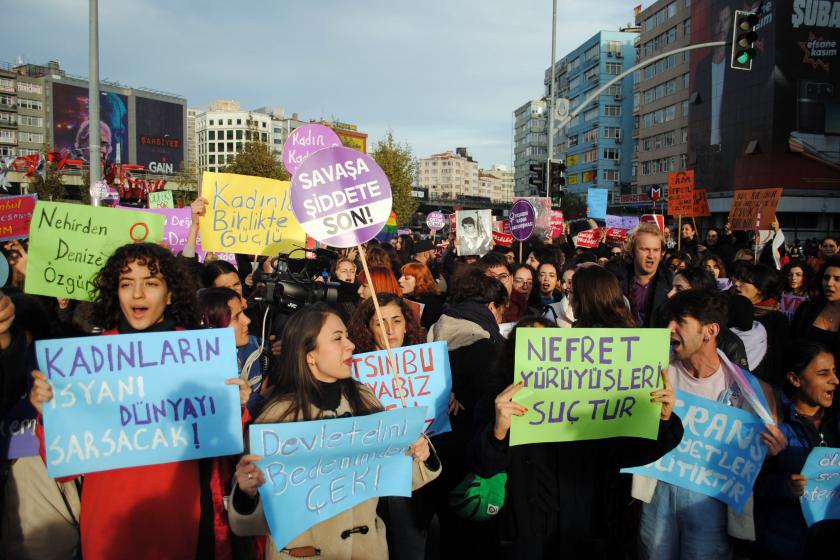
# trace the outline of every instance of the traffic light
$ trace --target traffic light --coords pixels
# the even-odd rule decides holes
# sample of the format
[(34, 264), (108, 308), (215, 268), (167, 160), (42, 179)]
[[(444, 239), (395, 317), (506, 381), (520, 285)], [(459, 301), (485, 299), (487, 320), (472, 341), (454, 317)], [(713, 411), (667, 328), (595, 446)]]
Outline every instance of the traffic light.
[(545, 187), (545, 178), (546, 162), (541, 162), (536, 164), (530, 164), (529, 167), (530, 175), (528, 180), (529, 184), (538, 187)]
[(742, 70), (751, 70), (752, 62), (755, 57), (755, 50), (753, 45), (757, 38), (757, 34), (755, 28), (758, 22), (758, 17), (756, 13), (752, 12), (739, 11), (735, 12), (731, 53), (731, 68)]
[(566, 183), (564, 173), (567, 167), (563, 161), (558, 162), (551, 162), (549, 177), (549, 194), (552, 202), (552, 206), (560, 206), (563, 195), (563, 188)]

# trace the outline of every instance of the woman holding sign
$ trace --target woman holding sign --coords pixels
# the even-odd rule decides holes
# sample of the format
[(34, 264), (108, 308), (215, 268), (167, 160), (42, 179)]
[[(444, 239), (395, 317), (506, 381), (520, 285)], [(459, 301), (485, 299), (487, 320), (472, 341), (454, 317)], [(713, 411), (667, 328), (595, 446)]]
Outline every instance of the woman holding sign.
[(834, 398), (838, 383), (834, 357), (828, 348), (817, 342), (800, 340), (792, 343), (786, 355), (784, 387), (784, 395), (780, 395), (782, 418), (779, 426), (787, 441), (787, 447), (775, 457), (768, 457), (755, 484), (756, 558), (773, 558), (786, 559), (832, 557), (837, 555), (836, 537), (840, 528), (840, 520), (826, 521), (807, 527), (800, 501), (809, 491), (807, 487), (809, 480), (801, 474), (809, 453), (816, 447), (840, 448), (840, 433)]
[[(555, 326), (545, 318), (525, 318), (520, 321), (511, 333), (497, 362), (491, 390), (483, 399), (477, 415), (482, 421), (469, 449), (473, 469), (480, 477), (488, 478), (502, 472), (507, 472), (507, 501), (501, 512), (513, 544), (511, 558), (537, 560), (563, 557), (564, 551), (585, 551), (586, 558), (614, 558), (622, 556), (621, 517), (623, 513), (616, 491), (620, 468), (651, 463), (676, 446), (682, 438), (683, 428), (679, 418), (672, 414), (676, 396), (664, 374), (664, 388), (650, 392), (651, 401), (662, 403), (658, 435), (656, 440), (626, 437), (510, 446), (509, 434), (512, 416), (523, 416), (528, 410), (513, 399), (523, 387), (522, 383), (509, 384), (514, 374), (517, 335), (525, 329), (541, 329)], [(598, 322), (634, 323), (628, 313), (625, 318), (614, 319), (606, 318)], [(619, 289), (616, 304), (624, 306)], [(616, 309), (617, 317), (624, 314)]]
[[(149, 558), (170, 559), (220, 557), (230, 554), (230, 544), (223, 517), (223, 482), (227, 477), (212, 460), (191, 460), (89, 473), (85, 476), (81, 507), (81, 529), (82, 555), (86, 558)], [(175, 331), (198, 327), (195, 291), (189, 278), (175, 256), (160, 246), (148, 242), (119, 247), (96, 276), (98, 290), (94, 304), (95, 323), (105, 329), (103, 335)], [(43, 372), (35, 371), (30, 400), (40, 414), (43, 404), (53, 399), (53, 392)], [(240, 397), (244, 405), (251, 390), (237, 378), (225, 382), (240, 385)]]
[[(336, 312), (319, 304), (300, 310), (286, 322), (282, 348), (276, 367), (270, 373), (270, 393), (266, 396), (268, 402), (255, 423), (299, 422), (303, 421), (365, 415), (383, 410), (382, 405), (367, 388), (352, 378), (352, 357), (355, 346), (348, 336), (346, 327)], [(266, 548), (267, 558), (281, 558), (319, 556), (332, 559), (377, 559), (388, 558), (385, 526), (376, 513), (378, 499), (370, 499), (317, 524), (295, 538), (279, 552), (271, 538)], [(262, 458), (254, 455), (244, 455), (237, 466), (229, 513), (231, 526), (238, 535), (267, 535), (269, 531), (261, 500), (256, 490), (265, 482), (265, 476), (255, 463)], [(421, 435), (410, 448), (409, 453), (413, 458), (413, 489), (418, 488), (440, 474), (440, 463), (425, 436)]]

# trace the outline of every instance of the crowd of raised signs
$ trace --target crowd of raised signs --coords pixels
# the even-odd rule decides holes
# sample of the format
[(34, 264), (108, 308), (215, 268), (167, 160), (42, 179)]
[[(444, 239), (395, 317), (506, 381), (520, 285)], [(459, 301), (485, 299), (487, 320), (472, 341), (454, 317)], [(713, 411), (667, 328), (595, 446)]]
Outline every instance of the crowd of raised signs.
[[(209, 256), (199, 263), (194, 234), (175, 255), (164, 244), (130, 243), (104, 258), (89, 302), (24, 293), (29, 248), (27, 238), (4, 243), (10, 274), (0, 299), (0, 361), (4, 457), (0, 557), (12, 559), (187, 558), (211, 559), (292, 558), (380, 559), (475, 558), (831, 558), (840, 552), (840, 423), (835, 396), (840, 339), (840, 260), (837, 237), (791, 243), (777, 225), (757, 234), (710, 228), (701, 234), (688, 222), (678, 232), (642, 222), (619, 247), (576, 248), (567, 236), (506, 247), (474, 242), (478, 255), (458, 255), (457, 243), (437, 244), (415, 233), (365, 245), (366, 269), (356, 248), (336, 250), (327, 279), (340, 285), (338, 302), (303, 305), (295, 311), (269, 303), (260, 271), (271, 274), (277, 259), (236, 254), (236, 264)], [(207, 200), (192, 203), (192, 228), (199, 229)], [(173, 368), (166, 384), (155, 379), (156, 368)], [(105, 421), (104, 405), (119, 413)]]

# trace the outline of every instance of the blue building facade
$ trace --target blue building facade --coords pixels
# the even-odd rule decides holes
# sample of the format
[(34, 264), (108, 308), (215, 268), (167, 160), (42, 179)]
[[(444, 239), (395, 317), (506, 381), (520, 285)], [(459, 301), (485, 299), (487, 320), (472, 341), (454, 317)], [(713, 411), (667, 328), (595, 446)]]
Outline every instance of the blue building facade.
[[(607, 188), (618, 194), (621, 185), (631, 182), (633, 146), (633, 77), (631, 75), (613, 85), (587, 106), (563, 130), (556, 126), (554, 144), (554, 158), (565, 160), (567, 166), (566, 175), (568, 193), (585, 193), (589, 187)], [(637, 63), (634, 42), (639, 32), (634, 30), (601, 31), (556, 63), (556, 96), (570, 100), (570, 110), (576, 109), (596, 90)], [(545, 85), (551, 84), (551, 68), (546, 71)]]

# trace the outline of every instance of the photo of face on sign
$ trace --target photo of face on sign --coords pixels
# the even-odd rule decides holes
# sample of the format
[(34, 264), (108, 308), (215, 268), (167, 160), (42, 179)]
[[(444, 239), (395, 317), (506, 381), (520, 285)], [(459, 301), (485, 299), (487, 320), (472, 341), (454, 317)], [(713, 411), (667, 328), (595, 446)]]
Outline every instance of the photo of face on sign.
[(491, 210), (456, 211), (456, 218), (457, 227), (456, 232), (456, 245), (459, 256), (483, 256), (492, 249), (492, 228), (493, 224)]

